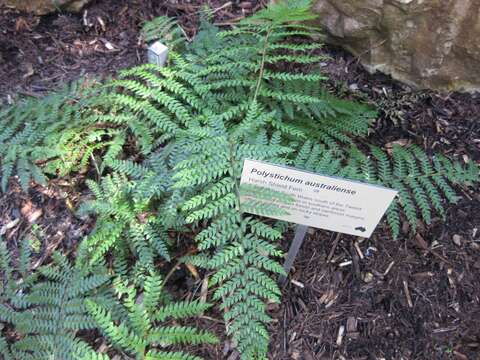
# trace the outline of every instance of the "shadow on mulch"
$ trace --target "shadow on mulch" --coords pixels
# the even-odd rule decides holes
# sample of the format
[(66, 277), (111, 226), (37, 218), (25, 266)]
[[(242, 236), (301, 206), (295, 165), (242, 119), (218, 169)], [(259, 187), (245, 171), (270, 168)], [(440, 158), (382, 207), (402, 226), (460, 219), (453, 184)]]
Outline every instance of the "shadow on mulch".
[[(32, 269), (36, 268), (50, 261), (53, 252), (60, 251), (66, 254), (73, 255), (80, 240), (90, 233), (94, 223), (94, 219), (87, 217), (81, 219), (75, 215), (74, 205), (82, 195), (68, 183), (61, 181), (52, 181), (48, 188), (38, 185), (33, 185), (26, 193), (22, 190), (17, 182), (12, 180), (6, 193), (0, 193), (0, 236), (6, 241), (8, 248), (12, 251), (14, 262), (16, 258), (23, 239), (29, 239), (34, 251)], [(65, 183), (62, 187), (59, 183)]]
[[(339, 236), (317, 229), (305, 242), (297, 259), (280, 306), (269, 306), (274, 318), (271, 328), (273, 334), (270, 359), (480, 359), (480, 196), (477, 188), (461, 188), (463, 198), (458, 205), (449, 206), (447, 223), (435, 218), (431, 226), (419, 224), (420, 234), (411, 237), (405, 224), (400, 238), (394, 242), (386, 228), (380, 226), (371, 238), (363, 241), (344, 235)], [(19, 96), (38, 96), (67, 82), (83, 76), (104, 76), (145, 61), (145, 45), (141, 42), (138, 31), (143, 21), (158, 15), (177, 16), (190, 37), (195, 34), (201, 9), (206, 4), (217, 10), (214, 15), (217, 23), (231, 22), (258, 9), (260, 5), (257, 1), (232, 2), (230, 7), (217, 0), (206, 1), (96, 0), (80, 15), (58, 14), (40, 18), (0, 8), (0, 103)], [(326, 86), (339, 96), (367, 102), (379, 107), (379, 117), (368, 140), (382, 146), (392, 142), (415, 142), (428, 152), (437, 151), (456, 159), (480, 161), (480, 95), (415, 91), (384, 76), (367, 74), (353, 57), (334, 47), (326, 47), (324, 52), (332, 58), (319, 65), (329, 77)], [(0, 228), (19, 220), (5, 234), (13, 249), (22, 234), (30, 233), (33, 224), (45, 234), (49, 242), (41, 243), (40, 262), (45, 260), (55, 248), (69, 253), (93, 225), (93, 220), (84, 222), (73, 215), (59, 186), (47, 189), (36, 186), (26, 195), (14, 183), (12, 191), (0, 196)], [(200, 291), (201, 280), (195, 280), (190, 272), (182, 267), (170, 280), (171, 290), (185, 297)], [(208, 346), (198, 350), (206, 359), (237, 360), (228, 342), (214, 347)], [(215, 309), (197, 321), (204, 328), (223, 334), (222, 314)], [(287, 250), (290, 239), (284, 239), (283, 244)]]

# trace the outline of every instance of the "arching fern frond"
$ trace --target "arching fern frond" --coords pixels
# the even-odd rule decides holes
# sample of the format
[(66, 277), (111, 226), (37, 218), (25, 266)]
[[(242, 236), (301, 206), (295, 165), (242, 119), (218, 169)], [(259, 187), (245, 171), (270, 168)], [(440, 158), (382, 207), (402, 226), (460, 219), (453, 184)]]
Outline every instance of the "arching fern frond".
[[(139, 359), (160, 359), (201, 360), (200, 358), (180, 351), (175, 351), (176, 347), (186, 344), (216, 343), (218, 340), (211, 334), (193, 327), (168, 324), (167, 319), (174, 319), (178, 320), (193, 316), (208, 309), (210, 305), (205, 303), (195, 302), (182, 302), (164, 303), (165, 299), (163, 285), (161, 279), (158, 275), (152, 273), (145, 278), (142, 292), (139, 291), (127, 281), (120, 279), (116, 280), (118, 297), (122, 298), (126, 314), (124, 318), (119, 319), (105, 306), (94, 301), (87, 301), (87, 307), (101, 329), (112, 344), (120, 350)], [(83, 360), (97, 359), (88, 354)], [(104, 359), (110, 359), (105, 354)]]
[(355, 147), (351, 148), (349, 154), (345, 160), (331, 157), (331, 153), (314, 145), (310, 142), (306, 142), (299, 150), (295, 164), (298, 167), (324, 174), (342, 177), (390, 187), (399, 191), (398, 198), (394, 200), (387, 212), (387, 221), (395, 238), (399, 235), (400, 227), (400, 210), (404, 214), (410, 225), (412, 232), (416, 230), (418, 218), (423, 220), (426, 224), (430, 223), (434, 212), (445, 218), (446, 202), (456, 202), (458, 198), (454, 186), (460, 184), (468, 185), (479, 181), (479, 167), (472, 162), (464, 166), (457, 162), (453, 162), (441, 155), (436, 155), (431, 159), (416, 145), (405, 147), (395, 145), (390, 154), (374, 146), (370, 147), (371, 156), (361, 152)]
[[(225, 128), (221, 117), (211, 117), (203, 127), (189, 130), (182, 133), (186, 140), (182, 142), (182, 148), (187, 157), (176, 165), (174, 179), (176, 188), (191, 188), (195, 190), (182, 208), (186, 215), (186, 221), (196, 224), (201, 220), (210, 223), (197, 236), (199, 250), (210, 250), (198, 256), (191, 256), (184, 260), (215, 271), (211, 284), (219, 286), (213, 295), (215, 299), (222, 300), (228, 332), (236, 342), (243, 358), (248, 359), (265, 357), (268, 346), (268, 336), (266, 325), (270, 319), (265, 312), (264, 301), (279, 301), (280, 292), (274, 280), (270, 277), (271, 273), (284, 273), (281, 265), (274, 259), (282, 255), (273, 242), (281, 236), (269, 226), (244, 214), (244, 210), (271, 214), (282, 210), (268, 202), (274, 199), (287, 201), (284, 195), (274, 192), (261, 191), (257, 187), (245, 186), (241, 189), (239, 182), (244, 158), (267, 159), (280, 159), (282, 155), (288, 154), (289, 148), (271, 142), (267, 134), (258, 131), (264, 122), (253, 120), (262, 118), (266, 113), (253, 101), (245, 119), (237, 127)], [(248, 198), (260, 192), (266, 202), (253, 202)], [(208, 164), (208, 171), (204, 171), (201, 164)], [(252, 139), (254, 133), (261, 134), (257, 137)]]
[[(92, 317), (88, 314), (84, 304), (86, 298), (92, 299), (113, 309), (113, 297), (105, 286), (109, 283), (109, 277), (101, 268), (97, 267), (90, 272), (81, 271), (66, 260), (62, 255), (54, 254), (54, 264), (40, 267), (33, 273), (26, 273), (25, 268), (30, 263), (27, 248), (29, 244), (25, 240), (26, 245), (22, 251), (20, 266), (17, 270), (11, 266), (3, 240), (0, 246), (0, 256), (7, 286), (2, 291), (2, 304), (0, 308), (0, 319), (4, 322), (10, 323), (21, 337), (7, 344), (4, 340), (0, 342), (0, 352), (6, 359), (32, 359), (47, 360), (60, 358), (68, 360), (72, 360), (93, 352), (89, 345), (77, 336), (77, 331), (95, 329), (95, 324)], [(19, 280), (13, 276), (22, 276)]]

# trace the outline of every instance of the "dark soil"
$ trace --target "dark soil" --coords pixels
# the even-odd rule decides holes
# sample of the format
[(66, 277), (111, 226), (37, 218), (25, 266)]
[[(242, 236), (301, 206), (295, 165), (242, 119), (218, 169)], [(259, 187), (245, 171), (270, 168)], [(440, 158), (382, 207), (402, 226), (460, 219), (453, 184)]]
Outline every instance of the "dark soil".
[(189, 38), (194, 36), (198, 27), (200, 17), (207, 7), (213, 12), (214, 21), (218, 24), (226, 24), (233, 22), (258, 10), (266, 0), (254, 1), (237, 1), (227, 2), (219, 0), (193, 1), (117, 0), (96, 0), (82, 14), (56, 14), (40, 17), (19, 13), (11, 9), (0, 7), (0, 102), (21, 95), (36, 96), (83, 76), (103, 76), (114, 73), (120, 69), (146, 62), (146, 46), (142, 40), (139, 31), (144, 22), (160, 15), (165, 15), (177, 18)]
[[(437, 218), (428, 226), (419, 223), (419, 235), (411, 236), (405, 223), (402, 236), (394, 242), (386, 228), (380, 226), (369, 240), (363, 240), (319, 230), (313, 231), (305, 242), (297, 259), (280, 306), (270, 306), (273, 317), (271, 359), (480, 359), (480, 194), (477, 187), (460, 189), (464, 199), (449, 208), (447, 223)], [(177, 17), (190, 37), (195, 34), (201, 9), (206, 4), (215, 11), (214, 22), (229, 23), (258, 9), (262, 4), (255, 1), (233, 2), (209, 1), (97, 0), (80, 15), (56, 14), (40, 18), (0, 8), (0, 100), (9, 101), (19, 96), (38, 96), (71, 80), (84, 76), (105, 76), (145, 60), (145, 45), (138, 34), (142, 21), (164, 14)], [(480, 161), (480, 95), (415, 91), (382, 75), (371, 75), (364, 71), (355, 58), (334, 47), (327, 47), (324, 52), (332, 58), (319, 65), (329, 77), (326, 85), (337, 95), (378, 105), (379, 116), (369, 140), (385, 147), (392, 142), (420, 144), (427, 152), (437, 151), (462, 161)], [(78, 192), (59, 183), (48, 189), (35, 187), (26, 195), (16, 188), (0, 197), (0, 228), (13, 249), (22, 234), (31, 233), (32, 224), (48, 240), (39, 247), (39, 263), (45, 261), (54, 249), (72, 250), (76, 242), (91, 229), (92, 222), (79, 219), (72, 212), (78, 200)], [(200, 293), (201, 283), (184, 266), (173, 272), (169, 281), (173, 290), (186, 297)], [(229, 343), (205, 348), (199, 352), (207, 359), (237, 359)], [(219, 333), (223, 332), (222, 315), (215, 310), (199, 319), (200, 324)], [(283, 247), (288, 248), (290, 238), (285, 238)]]

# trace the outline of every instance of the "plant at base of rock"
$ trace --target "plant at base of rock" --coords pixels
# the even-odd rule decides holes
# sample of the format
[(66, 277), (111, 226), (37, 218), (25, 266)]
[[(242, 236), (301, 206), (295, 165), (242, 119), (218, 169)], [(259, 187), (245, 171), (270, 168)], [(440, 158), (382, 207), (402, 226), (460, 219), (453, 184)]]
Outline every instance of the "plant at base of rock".
[[(124, 315), (121, 319), (115, 317), (109, 309), (93, 300), (87, 300), (87, 307), (99, 326), (115, 348), (127, 353), (139, 360), (200, 360), (200, 358), (186, 353), (173, 350), (179, 345), (213, 344), (219, 341), (210, 333), (192, 327), (168, 324), (168, 320), (176, 321), (190, 317), (200, 313), (209, 308), (209, 304), (198, 302), (168, 302), (161, 279), (158, 275), (152, 273), (145, 278), (142, 291), (138, 291), (130, 283), (119, 278), (115, 282), (115, 286), (118, 297), (123, 299)], [(81, 360), (109, 359), (108, 355), (98, 354), (94, 355), (89, 354)]]
[(400, 188), (400, 196), (387, 215), (394, 234), (398, 233), (401, 207), (412, 225), (416, 224), (418, 208), (422, 217), (428, 222), (432, 209), (443, 212), (443, 198), (454, 200), (449, 183), (477, 181), (479, 169), (473, 165), (465, 169), (438, 156), (431, 160), (417, 148), (395, 148), (391, 155), (373, 147), (366, 153), (359, 151), (354, 139), (367, 137), (370, 124), (375, 114), (365, 106), (336, 99), (320, 89), (321, 75), (303, 71), (322, 59), (314, 53), (321, 45), (312, 42), (313, 31), (307, 26), (292, 22), (310, 19), (309, 1), (288, 1), (273, 5), (227, 31), (220, 31), (210, 25), (199, 33), (197, 39), (187, 46), (184, 54), (171, 53), (171, 64), (167, 69), (144, 66), (126, 71), (112, 89), (122, 96), (116, 111), (124, 111), (139, 122), (153, 124), (156, 118), (160, 126), (153, 127), (158, 139), (168, 140), (170, 146), (165, 157), (167, 166), (175, 170), (173, 192), (177, 194), (177, 204), (182, 207), (187, 223), (193, 224), (200, 253), (184, 260), (214, 271), (211, 283), (218, 286), (214, 296), (222, 301), (228, 331), (236, 341), (244, 359), (265, 358), (268, 347), (266, 301), (279, 299), (279, 290), (270, 273), (282, 273), (282, 268), (275, 258), (282, 255), (274, 244), (283, 234), (257, 218), (244, 215), (250, 205), (263, 207), (264, 213), (268, 214), (276, 210), (263, 204), (241, 204), (239, 180), (244, 158), (248, 158), (292, 165), (317, 172)]
[(384, 121), (391, 121), (396, 127), (400, 127), (407, 130), (408, 125), (408, 121), (405, 117), (405, 115), (412, 111), (418, 104), (428, 100), (428, 94), (424, 92), (415, 92), (403, 93), (395, 95), (387, 92), (387, 95), (381, 97), (375, 101), (375, 105), (379, 110)]
[(0, 269), (3, 274), (0, 311), (0, 320), (13, 326), (16, 338), (8, 340), (4, 337), (0, 339), (0, 352), (5, 360), (50, 360), (55, 359), (74, 360), (92, 351), (88, 344), (76, 336), (77, 332), (96, 328), (92, 317), (88, 314), (84, 301), (88, 298), (110, 307), (114, 306), (114, 299), (105, 285), (109, 283), (109, 276), (99, 267), (94, 268), (89, 272), (80, 271), (77, 267), (71, 266), (63, 255), (53, 254), (54, 263), (40, 267), (33, 272), (29, 269), (30, 261), (30, 248), (27, 241), (23, 242), (18, 261), (18, 268), (13, 268), (5, 242), (0, 241)]

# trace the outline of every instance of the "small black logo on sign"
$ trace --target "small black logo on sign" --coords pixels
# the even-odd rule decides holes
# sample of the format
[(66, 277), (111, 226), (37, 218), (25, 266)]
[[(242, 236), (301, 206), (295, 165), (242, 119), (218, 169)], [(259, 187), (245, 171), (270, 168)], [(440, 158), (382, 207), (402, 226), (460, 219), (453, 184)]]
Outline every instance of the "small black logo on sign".
[(360, 227), (356, 227), (355, 230), (363, 232), (367, 231), (366, 230), (366, 228), (362, 226), (358, 226)]

